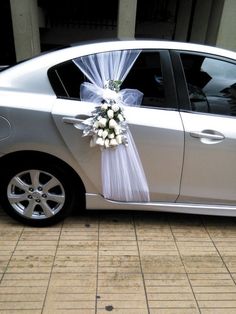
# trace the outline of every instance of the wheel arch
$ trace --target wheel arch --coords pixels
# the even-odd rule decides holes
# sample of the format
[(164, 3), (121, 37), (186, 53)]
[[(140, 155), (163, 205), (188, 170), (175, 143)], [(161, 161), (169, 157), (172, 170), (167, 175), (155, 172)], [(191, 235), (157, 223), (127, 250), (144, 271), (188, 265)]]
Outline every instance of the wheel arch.
[(9, 167), (13, 163), (18, 163), (20, 162), (26, 165), (28, 161), (33, 160), (37, 160), (44, 163), (48, 163), (48, 162), (52, 163), (65, 170), (71, 177), (73, 181), (76, 185), (78, 187), (78, 191), (81, 191), (80, 196), (80, 201), (82, 196), (83, 206), (86, 209), (85, 198), (86, 200), (85, 195), (86, 191), (83, 182), (80, 177), (72, 167), (65, 162), (59, 158), (52, 155), (44, 152), (26, 150), (24, 151), (13, 152), (5, 155), (0, 158), (0, 173), (6, 172)]

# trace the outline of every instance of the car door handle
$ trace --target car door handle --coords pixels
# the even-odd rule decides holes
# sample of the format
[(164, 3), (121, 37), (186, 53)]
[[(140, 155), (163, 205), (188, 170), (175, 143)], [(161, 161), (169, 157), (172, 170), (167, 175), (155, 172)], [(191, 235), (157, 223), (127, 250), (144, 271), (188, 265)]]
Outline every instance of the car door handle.
[(195, 138), (203, 138), (213, 140), (222, 140), (226, 137), (224, 135), (218, 132), (214, 131), (206, 130), (208, 131), (197, 132), (199, 131), (191, 132), (190, 131), (190, 135)]
[(86, 120), (92, 117), (85, 115), (80, 115), (82, 116), (78, 116), (78, 118), (67, 117), (63, 117), (62, 120), (64, 123), (69, 124), (78, 124), (82, 123)]
[(69, 124), (76, 124), (80, 123), (84, 121), (83, 119), (73, 118), (67, 117), (63, 117), (62, 119), (64, 123)]

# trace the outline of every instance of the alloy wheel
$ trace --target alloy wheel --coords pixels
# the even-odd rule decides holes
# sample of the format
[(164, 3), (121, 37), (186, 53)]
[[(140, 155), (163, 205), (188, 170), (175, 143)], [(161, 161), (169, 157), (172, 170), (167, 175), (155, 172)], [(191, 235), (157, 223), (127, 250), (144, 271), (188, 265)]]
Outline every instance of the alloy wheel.
[(10, 181), (7, 188), (7, 197), (9, 202), (13, 209), (23, 216), (28, 219), (46, 219), (51, 217), (58, 213), (63, 207), (65, 202), (65, 191), (61, 182), (53, 175), (47, 172), (40, 170), (34, 169), (21, 172), (15, 175)]

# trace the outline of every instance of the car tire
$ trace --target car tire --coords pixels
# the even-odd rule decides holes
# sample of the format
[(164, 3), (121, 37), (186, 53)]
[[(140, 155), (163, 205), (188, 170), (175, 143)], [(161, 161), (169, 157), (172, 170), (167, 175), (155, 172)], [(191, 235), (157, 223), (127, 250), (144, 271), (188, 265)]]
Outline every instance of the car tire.
[(32, 162), (16, 165), (7, 168), (4, 172), (1, 179), (0, 194), (2, 206), (4, 211), (13, 218), (23, 223), (31, 226), (40, 227), (48, 226), (57, 223), (61, 221), (71, 213), (75, 199), (75, 185), (68, 172), (56, 165), (49, 162)]

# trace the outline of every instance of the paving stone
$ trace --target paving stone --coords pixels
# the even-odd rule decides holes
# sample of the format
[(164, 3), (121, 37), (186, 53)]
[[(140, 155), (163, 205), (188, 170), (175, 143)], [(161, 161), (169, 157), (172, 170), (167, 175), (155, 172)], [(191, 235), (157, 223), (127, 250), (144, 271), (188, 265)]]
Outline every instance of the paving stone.
[(105, 302), (112, 301), (130, 301), (130, 300), (134, 301), (139, 300), (147, 302), (146, 301), (145, 295), (142, 293), (108, 293), (98, 294), (98, 300), (101, 301), (107, 301)]
[(162, 256), (144, 255), (146, 256), (141, 256), (141, 260), (142, 268), (144, 273), (185, 273), (185, 270), (182, 262), (179, 256)]
[(152, 308), (181, 308), (197, 309), (197, 305), (195, 301), (193, 300), (166, 300), (162, 301), (157, 300), (159, 301), (149, 301), (149, 307)]
[(206, 309), (201, 309), (201, 313), (204, 314), (235, 314), (236, 312), (236, 308), (230, 308), (232, 309), (224, 308), (219, 309), (213, 308), (210, 308)]
[(3, 302), (13, 302), (14, 299), (14, 303), (19, 302), (28, 302), (29, 300), (32, 302), (40, 302), (42, 303), (44, 301), (45, 295), (44, 293), (33, 293), (35, 294), (21, 293), (16, 294), (14, 293), (9, 293), (5, 294), (0, 294), (0, 303)]
[[(123, 309), (117, 308), (119, 309), (113, 308), (111, 312), (113, 313), (111, 314), (127, 314), (128, 311), (128, 314), (148, 314), (148, 310), (143, 308), (141, 309), (136, 308), (130, 309), (130, 307), (127, 311), (127, 308)], [(102, 309), (98, 308), (97, 310), (97, 314), (108, 314), (109, 312), (108, 310), (104, 309)]]
[(64, 309), (56, 309), (56, 312), (54, 308), (53, 311), (52, 310), (52, 308), (46, 308), (43, 310), (43, 314), (50, 314), (54, 313), (59, 314), (94, 314), (94, 308), (92, 309), (77, 309), (79, 308), (73, 309), (68, 309), (70, 308)]
[(236, 311), (236, 299), (232, 299), (234, 300), (198, 300), (198, 305), (199, 303), (200, 308), (235, 308)]
[(0, 310), (0, 314), (41, 314), (42, 310), (41, 312), (41, 309), (37, 310), (33, 309), (34, 310), (30, 309), (31, 310), (25, 309), (19, 309), (15, 310), (11, 309), (9, 310)]
[(205, 255), (207, 256), (186, 256), (182, 257), (182, 260), (185, 266), (185, 269), (187, 273), (207, 273), (205, 274), (214, 273), (228, 273), (228, 271), (225, 265), (220, 256), (209, 256)]
[(73, 310), (77, 309), (80, 310), (84, 309), (85, 310), (90, 309), (94, 309), (95, 307), (95, 300), (91, 301), (87, 300), (79, 300), (77, 301), (73, 300), (65, 301), (65, 300), (61, 298), (61, 300), (57, 300), (53, 301), (49, 299), (47, 300), (45, 305), (45, 309), (49, 309), (53, 312), (57, 312), (57, 310)]
[(185, 308), (172, 308), (156, 309), (151, 308), (150, 310), (150, 314), (197, 314), (201, 312), (196, 308), (187, 309)]
[(16, 301), (12, 300), (14, 301), (8, 301), (0, 302), (0, 310), (39, 310), (42, 308), (43, 304), (43, 302), (34, 301), (36, 302), (28, 301)]

